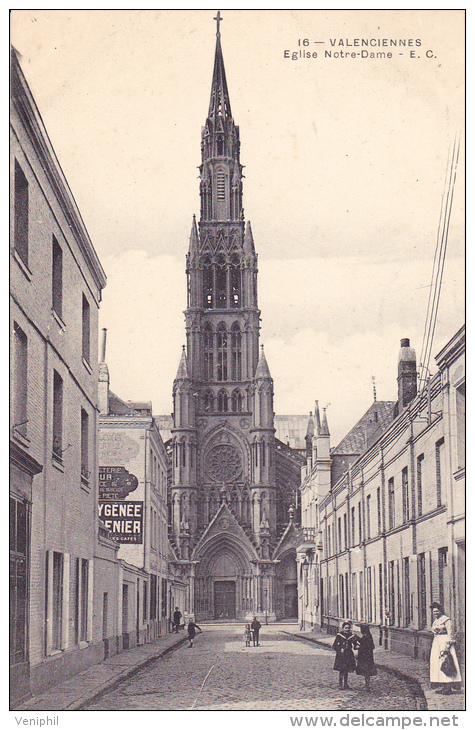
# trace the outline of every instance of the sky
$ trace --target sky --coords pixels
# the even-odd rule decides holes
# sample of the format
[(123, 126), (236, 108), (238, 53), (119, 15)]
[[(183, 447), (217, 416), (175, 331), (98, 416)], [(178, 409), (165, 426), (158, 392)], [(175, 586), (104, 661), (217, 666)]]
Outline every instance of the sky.
[[(259, 258), (259, 305), (262, 312), (261, 338), (275, 385), (276, 414), (306, 414), (317, 400), (326, 407), (334, 446), (373, 402), (372, 375), (379, 400), (396, 400), (399, 340), (408, 336), (420, 357), (449, 151), (464, 128), (464, 15), (462, 10), (222, 10), (222, 45), (233, 118), (240, 128), (245, 218), (250, 221)], [(11, 17), (11, 39), (55, 150), (108, 279), (100, 311), (100, 326), (108, 329), (107, 356), (112, 390), (124, 400), (151, 400), (155, 414), (172, 412), (172, 385), (185, 339), (183, 311), (186, 305), (185, 261), (193, 214), (199, 215), (200, 134), (208, 110), (216, 35), (214, 10), (15, 10)], [(464, 163), (462, 138), (433, 353), (437, 353), (464, 322)], [(362, 57), (361, 50), (386, 53), (386, 58)], [(317, 57), (291, 59), (298, 51), (316, 53)], [(362, 39), (375, 39), (379, 47), (362, 47)], [(383, 39), (397, 39), (398, 46), (383, 45)]]

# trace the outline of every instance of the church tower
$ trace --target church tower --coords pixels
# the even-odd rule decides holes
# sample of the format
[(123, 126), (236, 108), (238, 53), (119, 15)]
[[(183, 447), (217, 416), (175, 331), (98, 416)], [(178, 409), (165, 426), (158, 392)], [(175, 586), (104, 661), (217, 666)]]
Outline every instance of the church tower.
[(215, 57), (208, 114), (201, 135), (200, 196), (200, 222), (193, 218), (186, 264), (187, 281), (186, 338), (173, 388), (172, 471), (171, 500), (171, 536), (183, 574), (187, 573), (190, 583), (189, 610), (198, 618), (247, 618), (258, 613), (275, 618), (272, 551), (277, 541), (273, 382), (259, 337), (260, 312), (257, 299), (257, 258), (250, 223), (245, 224), (242, 198), (243, 194), (239, 130), (233, 120), (221, 46), (220, 17), (218, 12)]

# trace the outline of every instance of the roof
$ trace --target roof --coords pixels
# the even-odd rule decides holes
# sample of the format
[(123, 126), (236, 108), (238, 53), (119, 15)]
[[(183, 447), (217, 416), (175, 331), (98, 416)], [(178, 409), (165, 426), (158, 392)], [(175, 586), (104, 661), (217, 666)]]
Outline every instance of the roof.
[(305, 415), (275, 415), (274, 420), (274, 426), (276, 431), (275, 435), (277, 439), (295, 449), (305, 449), (306, 445), (305, 438), (307, 431), (309, 420), (309, 414)]
[(392, 422), (394, 415), (395, 401), (375, 401), (337, 446), (331, 450), (331, 454), (361, 454), (374, 443)]
[(107, 415), (113, 416), (115, 415), (136, 417), (139, 416), (148, 416), (152, 417), (152, 406), (151, 402), (136, 402), (128, 401), (126, 402), (121, 399), (111, 391), (109, 391), (109, 414)]

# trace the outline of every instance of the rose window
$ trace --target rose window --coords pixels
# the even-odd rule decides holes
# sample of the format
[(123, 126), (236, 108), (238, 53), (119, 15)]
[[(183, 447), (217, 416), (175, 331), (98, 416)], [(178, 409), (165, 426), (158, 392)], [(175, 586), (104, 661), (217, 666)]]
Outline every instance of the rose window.
[(242, 468), (241, 457), (238, 451), (234, 446), (227, 444), (222, 444), (213, 447), (208, 453), (206, 461), (206, 468), (208, 476), (215, 481), (221, 483), (228, 483), (233, 481), (240, 475)]

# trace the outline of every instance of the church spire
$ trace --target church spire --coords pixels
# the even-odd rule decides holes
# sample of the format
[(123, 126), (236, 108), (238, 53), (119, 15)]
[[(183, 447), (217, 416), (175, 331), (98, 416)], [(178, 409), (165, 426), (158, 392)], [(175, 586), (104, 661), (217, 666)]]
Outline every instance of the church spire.
[(221, 46), (221, 34), (219, 29), (219, 25), (222, 20), (219, 10), (216, 19), (217, 23), (216, 46), (214, 66), (208, 118), (215, 121), (218, 116), (232, 119), (231, 108), (227, 86), (224, 63)]
[(199, 237), (197, 225), (196, 221), (196, 217), (197, 216), (193, 215), (193, 219), (191, 231), (190, 235), (189, 248), (189, 253), (190, 257), (194, 257), (194, 256), (199, 254)]
[(182, 347), (182, 352), (180, 361), (177, 373), (175, 380), (186, 380), (190, 378), (188, 368), (188, 364), (185, 350), (185, 346)]

